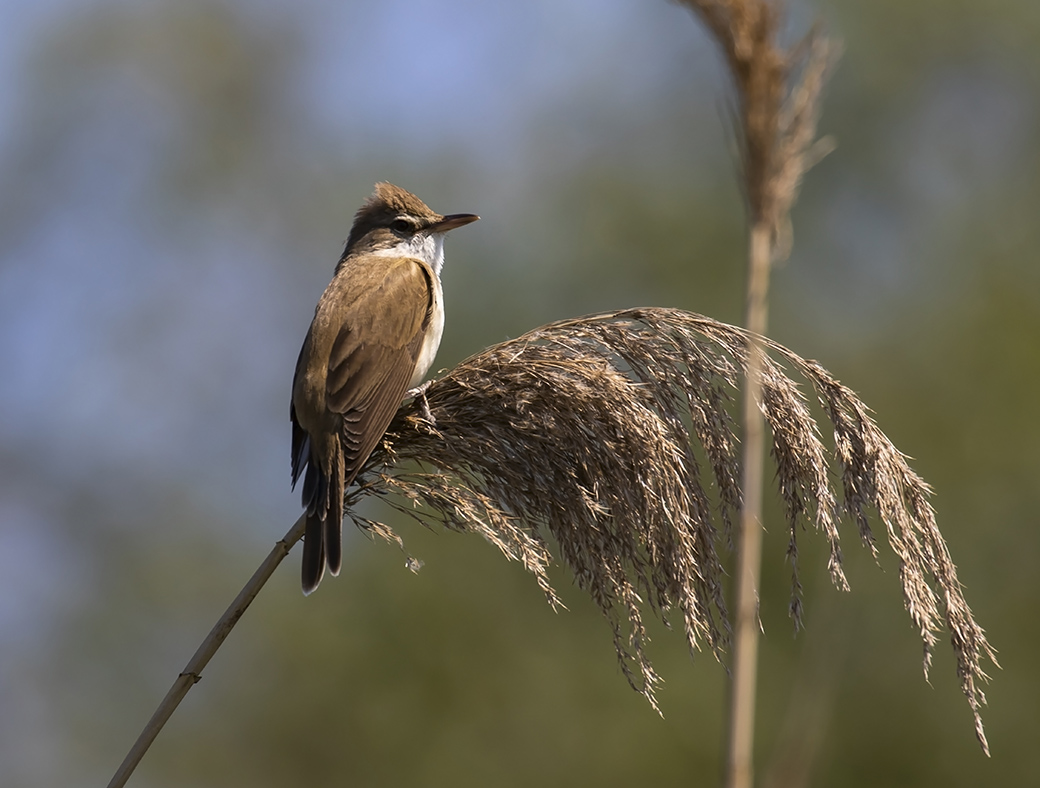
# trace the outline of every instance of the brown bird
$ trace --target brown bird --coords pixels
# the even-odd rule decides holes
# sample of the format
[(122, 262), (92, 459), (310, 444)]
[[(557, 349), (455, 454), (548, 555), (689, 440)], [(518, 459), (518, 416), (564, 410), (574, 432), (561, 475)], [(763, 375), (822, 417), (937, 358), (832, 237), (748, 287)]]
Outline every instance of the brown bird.
[(438, 215), (414, 195), (390, 183), (377, 183), (374, 192), (357, 213), (343, 254), (331, 281), (319, 301), (296, 365), (290, 409), (292, 428), (292, 485), (305, 473), (301, 497), (307, 513), (302, 570), (302, 590), (308, 595), (318, 587), (326, 568), (335, 576), (341, 568), (344, 494), (381, 438), (405, 397), (418, 394), (417, 387), (433, 362), (442, 336), (444, 317), (440, 272), (444, 261), (443, 244), (446, 232), (479, 219), (473, 214)]

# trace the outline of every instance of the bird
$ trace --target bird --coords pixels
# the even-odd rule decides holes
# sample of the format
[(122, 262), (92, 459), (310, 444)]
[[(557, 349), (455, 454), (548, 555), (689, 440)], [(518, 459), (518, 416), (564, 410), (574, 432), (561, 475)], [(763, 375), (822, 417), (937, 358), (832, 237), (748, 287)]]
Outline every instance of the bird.
[(445, 324), (441, 277), (446, 232), (478, 220), (474, 213), (439, 215), (411, 192), (382, 181), (357, 212), (343, 253), (317, 306), (296, 364), (290, 405), (292, 490), (303, 476), (302, 503), (306, 511), (302, 567), (302, 591), (307, 596), (317, 588), (327, 570), (334, 576), (341, 570), (344, 495), (388, 427), (396, 411), (407, 396), (425, 396), (418, 387), (436, 356)]

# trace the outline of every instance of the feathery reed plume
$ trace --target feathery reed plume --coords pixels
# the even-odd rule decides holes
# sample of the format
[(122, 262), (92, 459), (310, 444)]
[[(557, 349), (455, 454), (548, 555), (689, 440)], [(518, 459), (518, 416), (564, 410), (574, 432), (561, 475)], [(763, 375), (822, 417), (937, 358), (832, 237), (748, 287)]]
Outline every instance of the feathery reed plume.
[[(523, 562), (554, 607), (560, 604), (547, 576), (550, 536), (558, 543), (562, 558), (610, 622), (621, 667), (630, 683), (653, 704), (657, 677), (645, 652), (644, 605), (662, 618), (680, 617), (691, 651), (705, 644), (718, 656), (727, 641), (729, 622), (721, 587), (723, 571), (716, 548), (741, 502), (738, 440), (727, 408), (748, 365), (752, 340), (766, 349), (761, 375), (763, 415), (770, 428), (779, 489), (790, 525), (789, 555), (795, 556), (797, 527), (809, 520), (830, 544), (828, 568), (834, 585), (847, 591), (837, 522), (844, 513), (856, 522), (862, 542), (876, 555), (876, 544), (866, 513), (878, 512), (900, 564), (899, 576), (907, 609), (923, 640), (926, 676), (939, 629), (948, 629), (980, 743), (987, 748), (980, 717), (982, 660), (996, 657), (969, 609), (929, 502), (929, 489), (873, 421), (866, 405), (818, 364), (743, 329), (680, 310), (647, 307), (555, 322), (474, 355), (434, 382), (426, 393), (432, 423), (415, 402), (402, 407), (348, 500), (348, 517), (385, 538), (403, 544), (391, 527), (359, 515), (354, 508), (363, 497), (376, 494), (422, 523), (481, 534), (511, 559)], [(834, 430), (834, 450), (826, 448), (806, 397), (787, 370), (807, 380)], [(792, 616), (799, 617), (797, 563), (793, 562)], [(831, 479), (840, 479), (840, 502)]]
[(721, 49), (734, 84), (737, 122), (735, 132), (739, 136), (743, 181), (753, 224), (761, 222), (771, 229), (774, 259), (785, 257), (790, 245), (789, 215), (805, 173), (834, 147), (832, 139), (815, 137), (824, 84), (841, 47), (814, 27), (792, 50), (781, 49), (776, 40), (782, 18), (777, 3), (766, 0), (674, 0), (700, 17)]
[[(714, 545), (728, 533), (741, 501), (738, 441), (727, 409), (756, 344), (773, 355), (760, 354), (761, 409), (771, 431), (779, 487), (790, 525), (789, 556), (795, 556), (797, 527), (807, 519), (828, 539), (830, 576), (837, 587), (846, 590), (837, 524), (842, 513), (856, 521), (862, 542), (877, 555), (867, 512), (879, 513), (899, 562), (905, 604), (923, 639), (925, 676), (939, 629), (949, 630), (963, 692), (968, 698), (980, 744), (988, 752), (980, 716), (984, 658), (996, 663), (995, 654), (971, 614), (928, 499), (930, 491), (870, 417), (868, 408), (822, 367), (761, 336), (708, 318), (674, 309), (644, 307), (552, 323), (470, 357), (431, 384), (425, 395), (432, 422), (414, 400), (402, 407), (346, 499), (347, 513), (358, 525), (403, 547), (403, 540), (388, 526), (360, 515), (353, 508), (371, 494), (425, 524), (478, 533), (531, 572), (554, 608), (560, 604), (547, 575), (550, 534), (558, 543), (564, 560), (610, 621), (620, 664), (629, 682), (653, 704), (656, 676), (644, 650), (643, 605), (663, 619), (677, 608), (692, 652), (706, 642), (718, 658), (731, 629), (721, 589), (722, 568)], [(301, 516), (271, 551), (184, 668), (109, 783), (109, 788), (123, 787), (162, 728), (288, 551), (303, 535), (306, 516)], [(834, 430), (834, 450), (828, 452), (804, 394), (786, 370), (790, 369), (808, 381)], [(797, 563), (792, 560), (792, 615), (799, 616)], [(717, 530), (707, 487), (713, 486), (723, 537)], [(840, 477), (841, 504), (832, 486), (831, 476)]]

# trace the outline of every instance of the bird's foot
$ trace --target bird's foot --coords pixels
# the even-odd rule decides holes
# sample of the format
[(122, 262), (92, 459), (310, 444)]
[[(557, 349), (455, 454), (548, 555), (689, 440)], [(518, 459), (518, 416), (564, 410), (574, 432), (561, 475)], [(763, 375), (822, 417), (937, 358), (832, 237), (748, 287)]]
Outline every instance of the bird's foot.
[(436, 420), (432, 413), (425, 393), (434, 381), (429, 380), (414, 388), (407, 391), (406, 396), (414, 398), (417, 402), (420, 408), (420, 412), (424, 419), (432, 425), (436, 425)]

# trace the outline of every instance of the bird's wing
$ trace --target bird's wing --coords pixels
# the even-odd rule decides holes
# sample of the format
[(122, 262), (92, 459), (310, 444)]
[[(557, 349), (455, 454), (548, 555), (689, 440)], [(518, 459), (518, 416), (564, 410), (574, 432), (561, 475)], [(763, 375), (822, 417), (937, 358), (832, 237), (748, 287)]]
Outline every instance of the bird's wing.
[(381, 438), (402, 401), (412, 376), (424, 336), (429, 326), (433, 300), (432, 271), (420, 261), (408, 257), (380, 261), (385, 274), (380, 283), (363, 293), (355, 293), (356, 299), (343, 321), (330, 353), (326, 382), (326, 406), (332, 412), (341, 414), (344, 484), (348, 486)]

